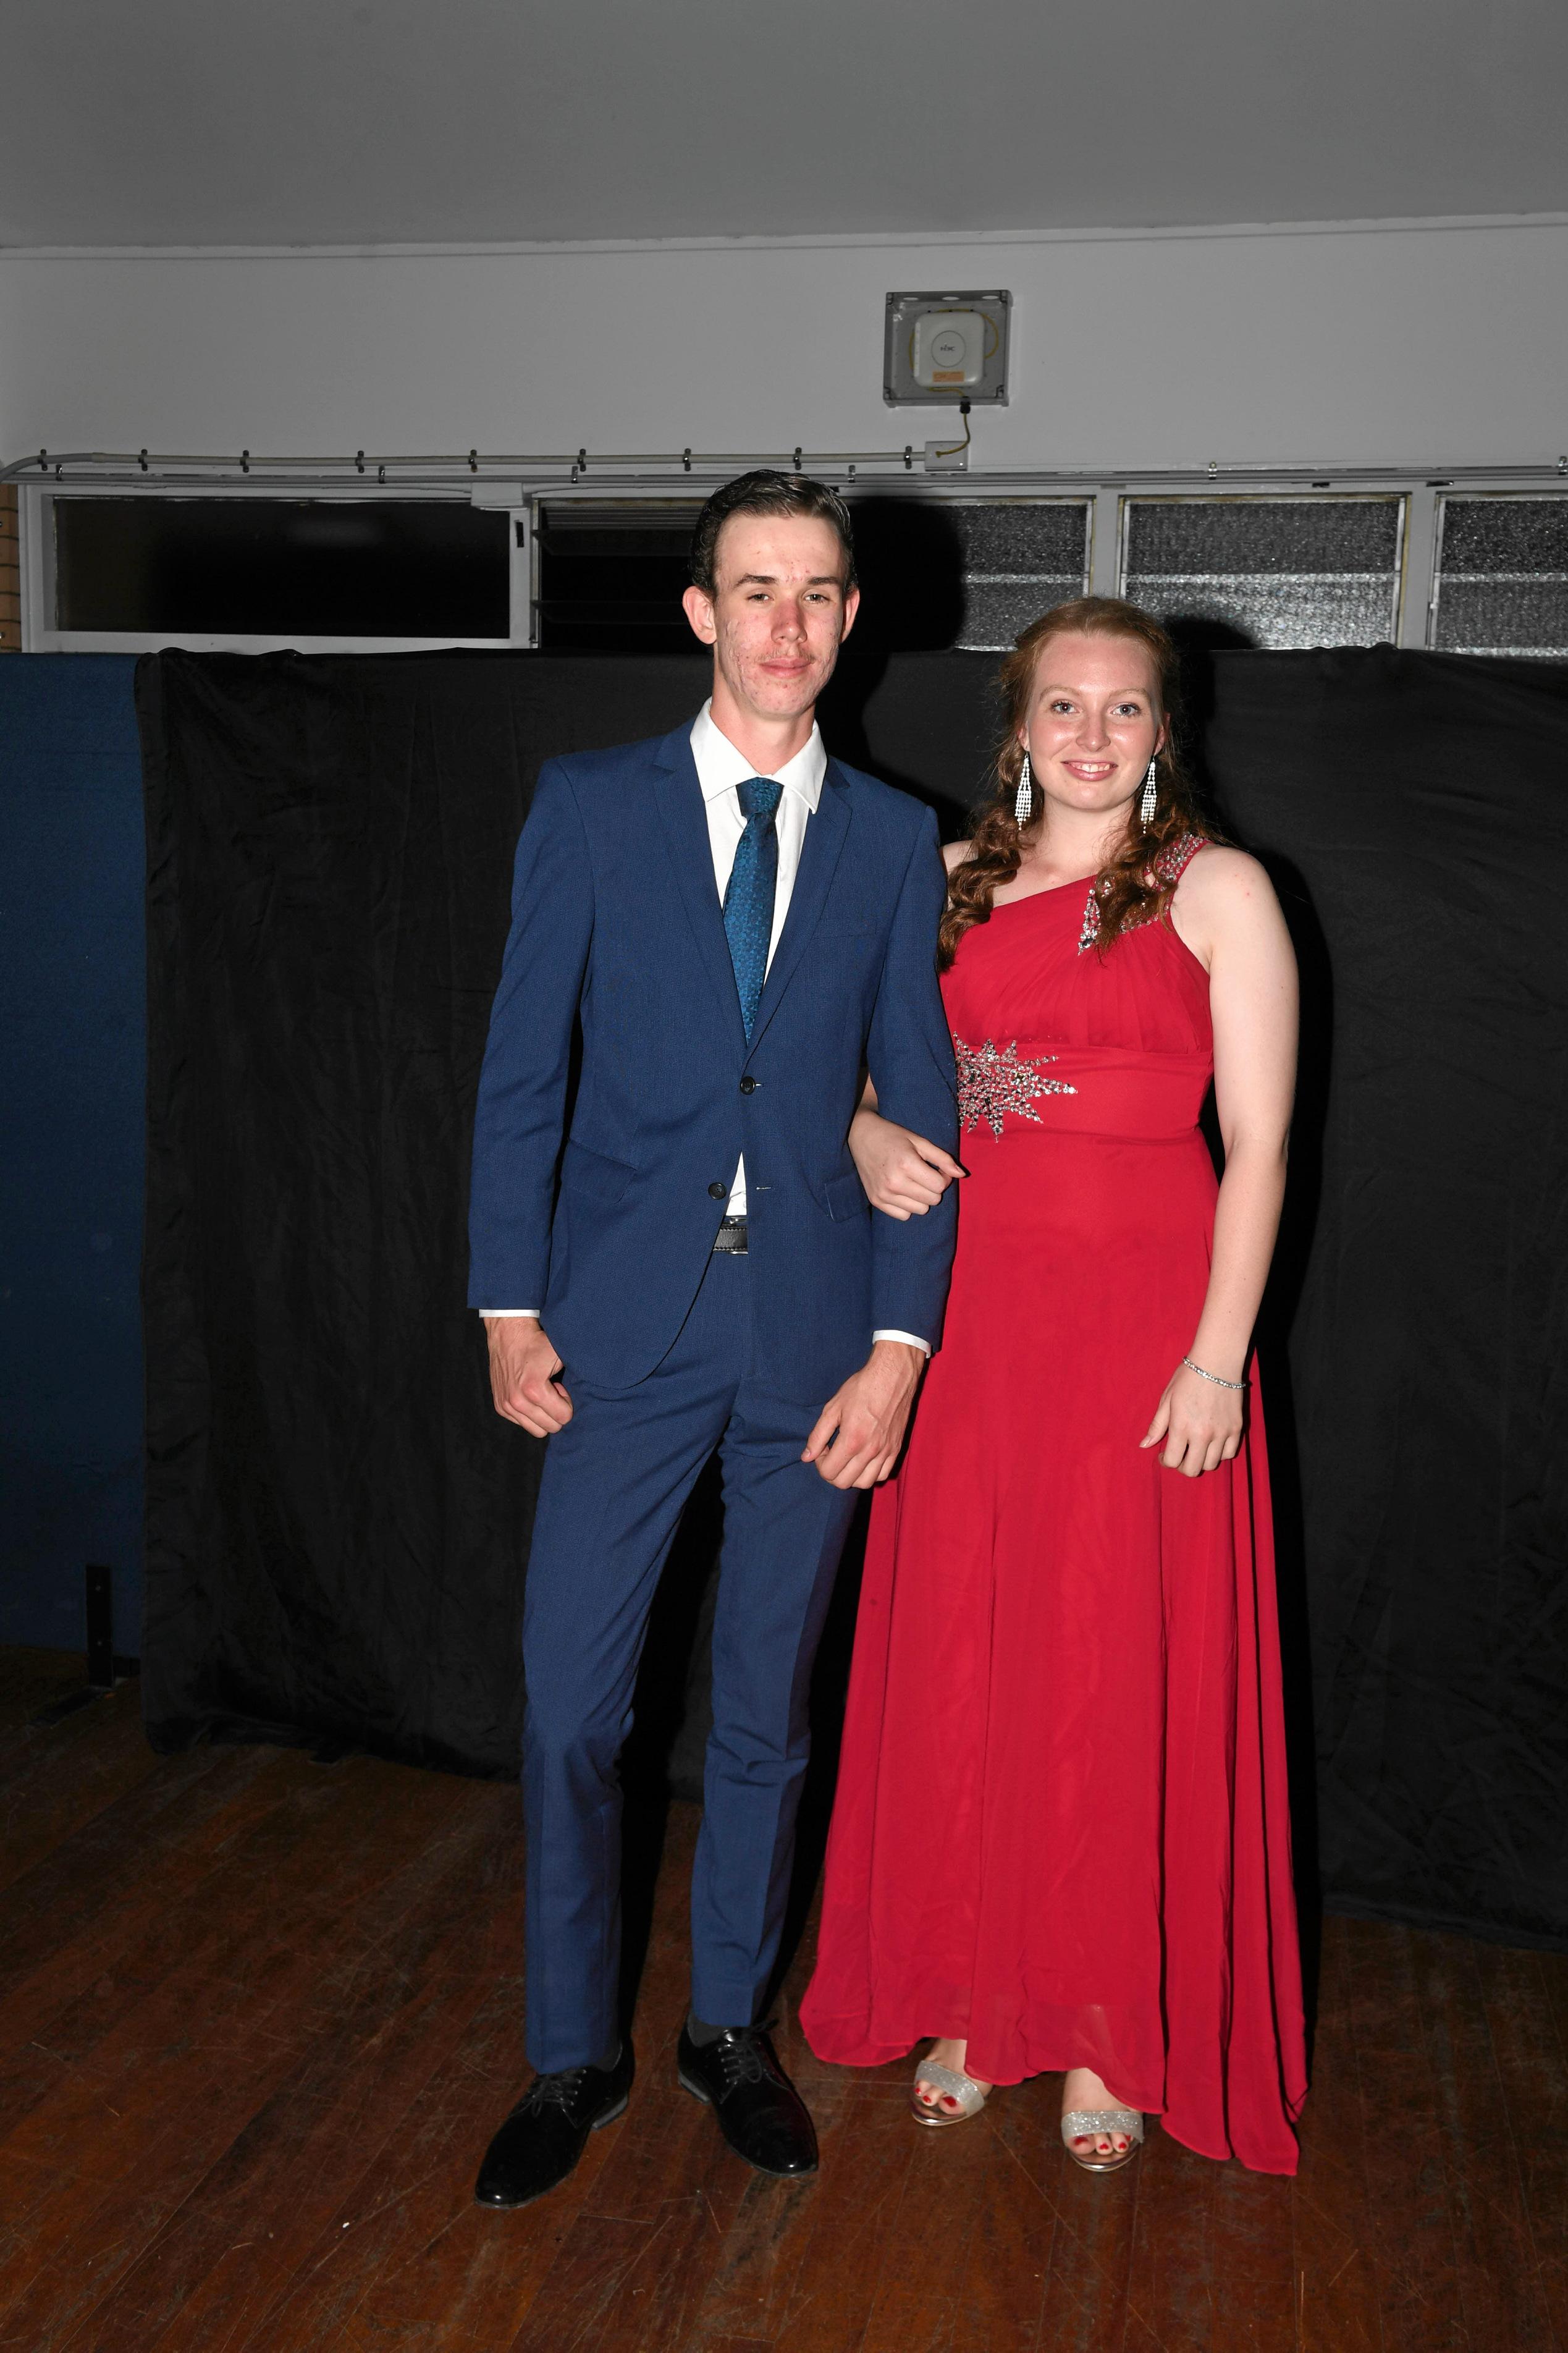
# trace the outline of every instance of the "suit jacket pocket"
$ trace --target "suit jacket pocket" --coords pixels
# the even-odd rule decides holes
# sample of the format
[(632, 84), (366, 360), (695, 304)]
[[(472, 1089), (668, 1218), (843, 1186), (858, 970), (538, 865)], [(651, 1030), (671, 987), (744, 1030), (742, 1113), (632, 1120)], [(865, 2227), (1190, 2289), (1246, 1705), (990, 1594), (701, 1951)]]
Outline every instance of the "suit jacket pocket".
[(826, 1180), (820, 1188), (820, 1197), (830, 1216), (836, 1220), (842, 1221), (869, 1212), (869, 1204), (858, 1173), (852, 1169)]
[(576, 1141), (567, 1141), (561, 1168), (562, 1186), (606, 1203), (619, 1202), (637, 1171), (631, 1166), (595, 1151)]

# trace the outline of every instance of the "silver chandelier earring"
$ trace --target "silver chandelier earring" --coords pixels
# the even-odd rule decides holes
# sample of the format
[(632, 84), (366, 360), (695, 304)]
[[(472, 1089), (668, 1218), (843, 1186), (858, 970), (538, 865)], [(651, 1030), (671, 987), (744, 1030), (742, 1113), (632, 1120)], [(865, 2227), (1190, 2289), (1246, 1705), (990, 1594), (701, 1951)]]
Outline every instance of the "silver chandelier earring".
[(1146, 831), (1152, 822), (1157, 799), (1156, 767), (1156, 758), (1151, 757), (1140, 807), (1141, 824)]
[(1029, 754), (1026, 749), (1024, 753), (1015, 803), (1015, 819), (1016, 827), (1021, 830), (1030, 820), (1033, 804), (1032, 774)]

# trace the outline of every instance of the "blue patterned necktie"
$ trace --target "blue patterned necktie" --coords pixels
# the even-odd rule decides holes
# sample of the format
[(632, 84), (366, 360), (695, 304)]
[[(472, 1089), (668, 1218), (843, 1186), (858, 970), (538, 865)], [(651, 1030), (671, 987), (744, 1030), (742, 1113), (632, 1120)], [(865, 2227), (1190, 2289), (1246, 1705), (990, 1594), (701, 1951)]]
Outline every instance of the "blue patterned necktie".
[(740, 807), (746, 820), (722, 902), (723, 920), (748, 1044), (751, 1039), (765, 978), (773, 918), (778, 861), (778, 845), (774, 816), (783, 791), (778, 780), (753, 778), (736, 786)]

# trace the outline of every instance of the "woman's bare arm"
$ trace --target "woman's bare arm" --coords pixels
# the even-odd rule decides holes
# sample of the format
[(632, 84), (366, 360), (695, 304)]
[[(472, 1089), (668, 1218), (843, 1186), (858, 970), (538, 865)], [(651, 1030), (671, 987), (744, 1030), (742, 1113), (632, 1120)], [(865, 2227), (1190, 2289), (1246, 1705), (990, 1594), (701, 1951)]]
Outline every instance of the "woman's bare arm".
[[(849, 1149), (872, 1207), (900, 1220), (925, 1213), (940, 1200), (949, 1183), (965, 1175), (959, 1163), (927, 1139), (880, 1116), (875, 1087), (868, 1073), (848, 1137)], [(943, 846), (942, 855), (949, 872), (968, 853), (968, 842)]]
[[(1295, 958), (1275, 894), (1260, 864), (1241, 851), (1212, 845), (1191, 862), (1178, 888), (1171, 916), (1178, 935), (1208, 969), (1215, 1043), (1215, 1088), (1226, 1162), (1216, 1206), (1211, 1272), (1203, 1309), (1187, 1354), (1219, 1381), (1242, 1381), (1280, 1221), (1296, 1065), (1298, 998)], [(1194, 1477), (1237, 1453), (1242, 1433), (1242, 1395), (1178, 1366), (1158, 1407), (1143, 1445), (1164, 1440), (1162, 1461)]]

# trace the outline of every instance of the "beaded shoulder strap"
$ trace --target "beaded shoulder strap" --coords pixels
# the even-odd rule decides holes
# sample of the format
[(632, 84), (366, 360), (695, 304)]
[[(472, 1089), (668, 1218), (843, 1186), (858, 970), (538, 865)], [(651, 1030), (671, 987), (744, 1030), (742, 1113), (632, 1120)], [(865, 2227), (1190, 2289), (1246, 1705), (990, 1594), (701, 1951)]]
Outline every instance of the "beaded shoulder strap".
[[(1154, 859), (1149, 871), (1163, 885), (1174, 886), (1194, 856), (1205, 845), (1206, 837), (1190, 832), (1167, 844)], [(1079, 943), (1079, 955), (1095, 946), (1099, 937), (1100, 914), (1099, 885), (1091, 882)], [(1137, 928), (1133, 923), (1126, 928)]]
[(1189, 833), (1166, 845), (1153, 861), (1152, 870), (1163, 883), (1173, 884), (1178, 881), (1194, 856), (1205, 845), (1205, 836)]

